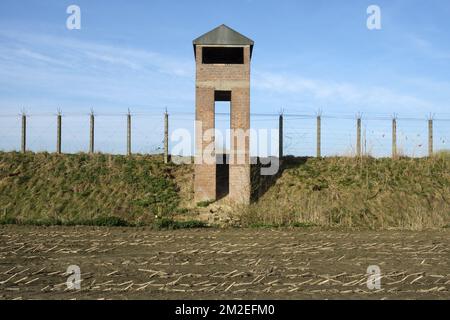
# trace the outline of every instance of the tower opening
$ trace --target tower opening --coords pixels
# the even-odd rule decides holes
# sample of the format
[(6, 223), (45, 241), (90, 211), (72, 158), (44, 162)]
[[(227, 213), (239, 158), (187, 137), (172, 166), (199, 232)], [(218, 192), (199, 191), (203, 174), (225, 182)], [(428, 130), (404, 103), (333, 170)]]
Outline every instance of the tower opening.
[(215, 108), (214, 106), (215, 114), (215, 140), (216, 162), (216, 199), (218, 200), (227, 196), (229, 192), (229, 159), (231, 147), (231, 138), (230, 136), (231, 120), (230, 116), (231, 112), (231, 91), (215, 91), (214, 95), (215, 97)]
[(205, 64), (244, 64), (244, 47), (203, 47), (202, 52), (202, 63)]

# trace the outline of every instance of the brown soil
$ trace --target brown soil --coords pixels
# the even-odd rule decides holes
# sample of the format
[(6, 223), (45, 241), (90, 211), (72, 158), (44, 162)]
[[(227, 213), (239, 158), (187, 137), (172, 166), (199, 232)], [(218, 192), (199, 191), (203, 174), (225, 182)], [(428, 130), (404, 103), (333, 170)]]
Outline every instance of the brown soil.
[[(155, 231), (139, 228), (42, 227), (1, 226), (0, 231), (0, 299), (9, 299), (185, 299), (345, 299), (349, 298), (368, 299), (394, 299), (415, 298), (450, 299), (450, 231), (410, 232), (399, 231), (379, 232), (349, 232), (305, 230), (204, 229), (172, 231)], [(69, 291), (66, 285), (67, 276), (66, 271), (69, 265), (79, 265), (82, 275), (81, 291)], [(366, 283), (368, 276), (365, 271), (369, 265), (378, 265), (381, 269), (381, 290), (368, 290)]]

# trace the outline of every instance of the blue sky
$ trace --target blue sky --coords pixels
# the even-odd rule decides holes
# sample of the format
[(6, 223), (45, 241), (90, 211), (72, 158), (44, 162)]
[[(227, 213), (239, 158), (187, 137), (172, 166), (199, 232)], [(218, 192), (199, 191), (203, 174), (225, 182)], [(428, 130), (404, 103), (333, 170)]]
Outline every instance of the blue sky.
[[(324, 114), (353, 115), (359, 112), (369, 116), (398, 114), (402, 116), (424, 117), (433, 112), (438, 117), (450, 118), (450, 4), (448, 0), (420, 1), (415, 0), (365, 1), (258, 1), (254, 0), (200, 1), (127, 1), (1, 0), (0, 5), (0, 114), (17, 114), (23, 107), (30, 113), (54, 113), (58, 107), (66, 113), (87, 113), (92, 108), (101, 113), (121, 113), (130, 108), (135, 112), (161, 112), (167, 107), (171, 113), (194, 112), (194, 83), (195, 75), (192, 39), (224, 23), (256, 41), (252, 64), (251, 101), (253, 113), (276, 113), (282, 108), (288, 113), (314, 113), (320, 108)], [(366, 27), (367, 6), (375, 4), (381, 7), (382, 29), (369, 31)], [(71, 3), (81, 7), (81, 30), (67, 30), (66, 25), (66, 9)]]

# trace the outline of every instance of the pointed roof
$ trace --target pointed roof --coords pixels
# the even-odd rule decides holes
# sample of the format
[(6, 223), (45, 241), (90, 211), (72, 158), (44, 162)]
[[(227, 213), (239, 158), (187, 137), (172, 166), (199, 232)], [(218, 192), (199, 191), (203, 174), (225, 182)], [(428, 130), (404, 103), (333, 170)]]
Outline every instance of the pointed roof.
[(232, 29), (224, 24), (223, 24), (193, 40), (194, 50), (196, 45), (250, 45), (251, 51), (253, 50), (254, 41), (248, 38), (236, 31)]

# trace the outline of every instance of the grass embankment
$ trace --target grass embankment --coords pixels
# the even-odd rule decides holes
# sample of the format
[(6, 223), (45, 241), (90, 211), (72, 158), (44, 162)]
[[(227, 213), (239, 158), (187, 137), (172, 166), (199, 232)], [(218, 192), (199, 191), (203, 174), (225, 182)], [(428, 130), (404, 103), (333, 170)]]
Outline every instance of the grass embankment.
[(416, 230), (445, 227), (450, 225), (450, 154), (442, 153), (430, 158), (415, 159), (407, 158), (393, 159), (353, 158), (336, 158), (314, 159), (287, 158), (284, 163), (285, 170), (276, 182), (260, 200), (246, 209), (241, 221), (245, 225), (272, 226), (319, 225), (317, 226), (381, 229), (394, 228)]
[[(195, 220), (197, 210), (209, 210), (195, 206), (193, 199), (193, 166), (164, 164), (161, 156), (117, 156), (97, 154), (58, 155), (45, 153), (0, 153), (0, 223), (13, 223), (47, 225), (77, 225), (134, 226), (149, 225), (162, 229), (201, 227), (205, 225)], [(450, 155), (443, 153), (431, 158), (416, 159), (402, 158), (397, 160), (364, 158), (326, 158), (322, 159), (286, 158), (283, 164), (284, 169), (276, 180), (259, 182), (266, 191), (257, 202), (245, 207), (236, 207), (232, 214), (239, 217), (241, 226), (271, 227), (278, 226), (301, 227), (319, 226), (323, 227), (385, 229), (393, 228), (414, 230), (442, 228), (450, 225)]]
[(176, 222), (171, 218), (180, 211), (180, 190), (173, 175), (182, 168), (172, 165), (165, 165), (160, 156), (137, 156), (129, 157), (98, 154), (92, 155), (83, 154), (69, 155), (60, 155), (44, 153), (0, 153), (0, 223), (10, 223), (48, 225), (89, 225), (112, 226), (150, 225), (160, 228), (177, 228), (201, 226), (202, 224), (194, 221)]

